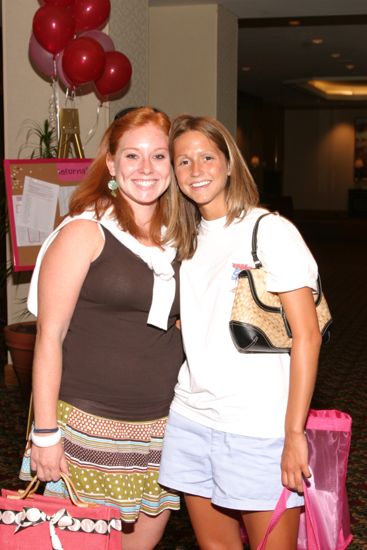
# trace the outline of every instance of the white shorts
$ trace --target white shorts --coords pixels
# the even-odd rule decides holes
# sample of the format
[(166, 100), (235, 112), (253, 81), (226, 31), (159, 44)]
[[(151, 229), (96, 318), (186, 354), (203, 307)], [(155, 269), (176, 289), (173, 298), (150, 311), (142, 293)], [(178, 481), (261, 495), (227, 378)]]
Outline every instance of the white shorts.
[[(280, 464), (284, 438), (254, 438), (218, 431), (194, 422), (171, 410), (165, 432), (159, 478), (159, 484), (186, 493), (209, 498), (213, 504), (226, 508), (244, 511), (273, 510), (282, 491)], [(287, 503), (288, 508), (304, 505), (303, 497), (295, 492), (289, 496)]]

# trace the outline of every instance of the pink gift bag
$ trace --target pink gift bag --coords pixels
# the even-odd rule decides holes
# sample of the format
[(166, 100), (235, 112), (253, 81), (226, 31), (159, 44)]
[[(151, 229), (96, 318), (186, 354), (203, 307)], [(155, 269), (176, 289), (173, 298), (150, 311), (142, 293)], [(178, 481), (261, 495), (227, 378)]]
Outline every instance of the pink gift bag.
[[(346, 476), (351, 437), (351, 418), (348, 414), (335, 410), (310, 410), (306, 426), (306, 431), (309, 448), (309, 465), (313, 475), (310, 479), (305, 481), (304, 486), (305, 505), (300, 518), (300, 524), (297, 545), (297, 550), (343, 550), (348, 547), (352, 540), (348, 502), (346, 488)], [(265, 550), (268, 537), (285, 510), (288, 497), (290, 493), (289, 489), (284, 489), (277, 504), (265, 535), (257, 550)]]
[(5, 489), (1, 489), (0, 504), (0, 549), (10, 550), (121, 550), (121, 522), (119, 509), (112, 507), (87, 503), (80, 498), (68, 478), (62, 476), (69, 491), (69, 498), (49, 497), (35, 493), (39, 482), (34, 478), (24, 491), (18, 492)]

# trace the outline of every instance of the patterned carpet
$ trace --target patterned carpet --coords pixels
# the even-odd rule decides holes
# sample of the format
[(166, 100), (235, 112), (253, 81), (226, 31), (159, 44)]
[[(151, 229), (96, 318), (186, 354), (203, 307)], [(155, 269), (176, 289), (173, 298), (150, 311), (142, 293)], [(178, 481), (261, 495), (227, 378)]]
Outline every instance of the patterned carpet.
[(310, 246), (318, 262), (325, 292), (334, 318), (332, 341), (322, 350), (317, 384), (313, 402), (315, 408), (340, 409), (350, 414), (353, 418), (351, 451), (349, 462), (347, 483), (354, 539), (350, 549), (355, 550), (367, 549), (367, 379), (366, 375), (367, 361), (367, 219), (346, 219), (337, 221), (327, 220), (321, 221), (315, 220), (298, 224), (306, 240)]
[[(340, 409), (351, 414), (353, 421), (353, 433), (348, 476), (348, 490), (354, 540), (349, 550), (367, 550), (367, 378), (366, 374), (367, 360), (367, 220), (347, 219), (299, 219), (295, 221), (313, 252), (319, 264), (324, 290), (334, 317), (332, 340), (322, 351), (317, 385), (313, 404), (315, 408)], [(6, 387), (2, 381), (0, 388), (0, 486), (11, 488), (24, 486), (17, 478), (17, 474), (22, 451), (26, 420), (26, 407), (17, 387)], [(197, 546), (185, 510), (172, 515), (164, 537), (156, 550), (196, 550)]]

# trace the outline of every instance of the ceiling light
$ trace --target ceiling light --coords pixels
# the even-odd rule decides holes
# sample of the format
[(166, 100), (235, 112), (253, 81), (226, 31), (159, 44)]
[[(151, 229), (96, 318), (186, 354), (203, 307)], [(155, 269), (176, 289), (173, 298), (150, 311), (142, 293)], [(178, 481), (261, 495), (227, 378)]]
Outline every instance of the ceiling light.
[(250, 162), (251, 167), (255, 169), (259, 167), (260, 165), (260, 158), (256, 155), (255, 155), (251, 157)]
[(323, 39), (321, 38), (313, 38), (312, 41), (313, 44), (318, 45), (322, 44), (323, 43)]
[(288, 23), (290, 26), (299, 26), (301, 23), (301, 21), (299, 20), (294, 19), (296, 20), (289, 20)]
[(348, 77), (319, 77), (308, 80), (302, 79), (286, 81), (285, 83), (306, 90), (323, 98), (329, 100), (355, 101), (367, 99), (367, 77), (356, 77), (350, 76)]
[(367, 81), (342, 81), (314, 79), (307, 82), (307, 84), (324, 95), (329, 96), (352, 96), (357, 99), (367, 96)]
[(341, 57), (341, 54), (337, 52), (333, 52), (335, 53), (331, 53), (331, 57), (335, 59), (337, 59)]
[(251, 70), (251, 67), (249, 66), (244, 66), (240, 69), (244, 72), (247, 72)]
[(348, 63), (344, 66), (349, 70), (353, 70), (355, 67), (355, 65), (351, 63)]

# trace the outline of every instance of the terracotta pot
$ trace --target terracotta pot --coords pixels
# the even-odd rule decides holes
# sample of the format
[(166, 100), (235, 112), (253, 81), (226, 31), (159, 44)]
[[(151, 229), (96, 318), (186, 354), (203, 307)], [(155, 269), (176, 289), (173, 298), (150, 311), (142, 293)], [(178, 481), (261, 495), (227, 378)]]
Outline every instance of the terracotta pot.
[(36, 335), (36, 321), (30, 322), (22, 322), (4, 326), (4, 332), (5, 342), (10, 354), (12, 360), (12, 364), (21, 390), (28, 403), (30, 398), (32, 383), (32, 367), (34, 350)]

